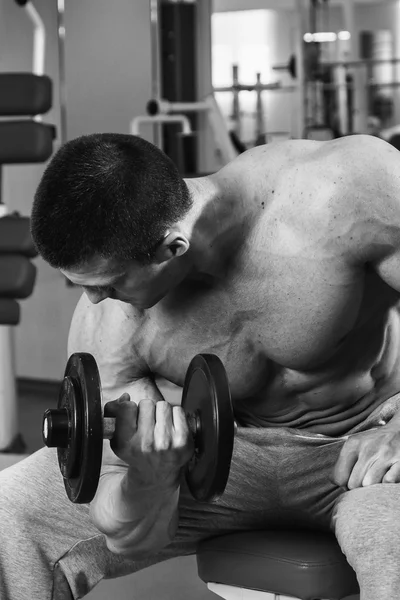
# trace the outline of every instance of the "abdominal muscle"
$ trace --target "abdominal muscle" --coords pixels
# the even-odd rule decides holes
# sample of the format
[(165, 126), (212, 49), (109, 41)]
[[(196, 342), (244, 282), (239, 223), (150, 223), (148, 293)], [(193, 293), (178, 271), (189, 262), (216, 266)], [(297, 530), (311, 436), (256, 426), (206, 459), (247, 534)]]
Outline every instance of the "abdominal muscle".
[(251, 398), (233, 398), (237, 421), (243, 426), (268, 427), (288, 427), (335, 437), (343, 435), (361, 423), (381, 404), (400, 390), (400, 321), (398, 308), (391, 308), (385, 314), (358, 330), (351, 333), (327, 362), (316, 369), (305, 372), (289, 369), (273, 363), (269, 367), (271, 374), (267, 383), (260, 392)]

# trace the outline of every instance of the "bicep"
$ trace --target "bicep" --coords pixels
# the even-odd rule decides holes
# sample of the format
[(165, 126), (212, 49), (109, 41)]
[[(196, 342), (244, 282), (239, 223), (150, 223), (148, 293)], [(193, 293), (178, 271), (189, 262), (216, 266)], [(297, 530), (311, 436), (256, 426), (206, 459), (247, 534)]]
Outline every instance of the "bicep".
[(112, 300), (93, 305), (84, 293), (77, 305), (71, 323), (68, 341), (68, 356), (76, 352), (88, 352), (94, 356), (99, 369), (103, 393), (106, 401), (124, 392), (132, 393), (136, 391), (135, 396), (142, 392), (147, 394), (151, 392), (153, 378), (149, 368), (136, 350), (135, 341), (138, 323), (132, 308)]

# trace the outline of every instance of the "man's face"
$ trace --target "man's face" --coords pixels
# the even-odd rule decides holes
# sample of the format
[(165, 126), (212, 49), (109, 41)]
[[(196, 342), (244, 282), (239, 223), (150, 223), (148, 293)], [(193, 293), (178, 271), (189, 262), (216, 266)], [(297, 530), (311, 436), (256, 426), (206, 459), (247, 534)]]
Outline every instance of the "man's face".
[(123, 263), (108, 259), (96, 257), (81, 267), (61, 271), (72, 283), (82, 287), (92, 303), (96, 304), (108, 298), (125, 302), (142, 309), (150, 308), (156, 304), (167, 294), (171, 287), (171, 279), (165, 269), (156, 264), (142, 265), (134, 261)]

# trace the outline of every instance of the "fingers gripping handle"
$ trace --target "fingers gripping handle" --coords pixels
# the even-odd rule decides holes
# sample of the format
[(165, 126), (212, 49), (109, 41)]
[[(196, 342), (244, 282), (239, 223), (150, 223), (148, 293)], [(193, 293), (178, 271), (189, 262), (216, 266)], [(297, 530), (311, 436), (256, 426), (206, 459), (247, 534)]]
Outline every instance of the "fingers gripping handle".
[[(191, 433), (195, 439), (200, 430), (201, 424), (199, 415), (197, 411), (195, 412), (186, 414), (187, 421), (190, 433)], [(115, 423), (116, 419), (111, 417), (103, 417), (103, 439), (111, 440), (113, 438), (115, 431)]]

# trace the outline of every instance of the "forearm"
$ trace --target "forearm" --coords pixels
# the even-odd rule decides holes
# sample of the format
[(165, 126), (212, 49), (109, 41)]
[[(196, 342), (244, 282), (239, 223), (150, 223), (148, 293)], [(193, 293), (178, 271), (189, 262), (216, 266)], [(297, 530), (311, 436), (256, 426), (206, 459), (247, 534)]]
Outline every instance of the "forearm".
[[(125, 473), (109, 473), (102, 476), (97, 495), (90, 508), (92, 521), (106, 537), (108, 547), (112, 552), (126, 556), (134, 560), (141, 559), (156, 553), (169, 544), (173, 539), (177, 530), (178, 520), (179, 476), (158, 482), (145, 482), (129, 468)], [(103, 523), (108, 523), (106, 528)]]

